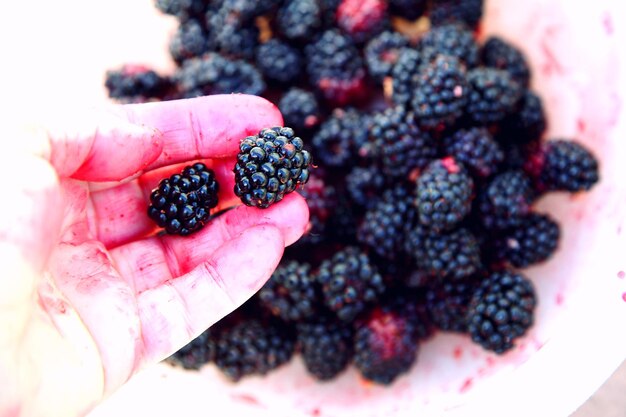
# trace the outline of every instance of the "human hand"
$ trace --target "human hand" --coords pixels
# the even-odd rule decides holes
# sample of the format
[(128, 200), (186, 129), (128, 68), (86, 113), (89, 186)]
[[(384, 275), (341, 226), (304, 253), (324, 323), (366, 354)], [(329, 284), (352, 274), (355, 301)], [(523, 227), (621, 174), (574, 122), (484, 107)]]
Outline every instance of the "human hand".
[(0, 172), (4, 181), (0, 221), (0, 328), (0, 415), (72, 416), (82, 414), (129, 379), (138, 369), (167, 357), (245, 301), (265, 283), (280, 260), (284, 247), (296, 241), (307, 227), (308, 211), (305, 201), (295, 192), (281, 202), (265, 211), (240, 205), (211, 221), (207, 227), (188, 237), (154, 235), (155, 226), (146, 214), (149, 193), (161, 179), (198, 159), (215, 171), (220, 187), (218, 210), (235, 205), (233, 168), (239, 140), (264, 128), (283, 124), (277, 108), (261, 98), (241, 95), (225, 95), (186, 100), (114, 107), (103, 113), (72, 114), (72, 119), (58, 119), (44, 131), (4, 138), (0, 159)]

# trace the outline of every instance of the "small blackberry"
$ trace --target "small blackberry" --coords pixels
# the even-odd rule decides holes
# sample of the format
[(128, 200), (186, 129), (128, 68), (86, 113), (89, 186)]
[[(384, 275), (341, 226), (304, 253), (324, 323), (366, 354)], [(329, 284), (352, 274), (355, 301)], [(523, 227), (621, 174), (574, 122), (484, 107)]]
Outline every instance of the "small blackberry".
[(320, 107), (314, 94), (308, 91), (295, 87), (291, 87), (280, 100), (278, 106), (284, 118), (285, 124), (292, 126), (296, 129), (309, 129), (315, 127), (320, 123), (322, 116)]
[(504, 154), (502, 150), (486, 128), (472, 128), (458, 130), (452, 135), (444, 139), (444, 146), (446, 155), (452, 156), (457, 161), (461, 163), (476, 176), (486, 178), (497, 172), (500, 165), (504, 160)]
[(363, 221), (357, 231), (357, 240), (381, 257), (392, 260), (396, 259), (403, 249), (405, 232), (410, 230), (417, 220), (417, 213), (413, 201), (415, 197), (411, 191), (404, 185), (399, 185), (385, 192), (380, 200), (370, 209), (366, 212)]
[(334, 167), (350, 166), (355, 165), (355, 161), (358, 157), (358, 153), (362, 146), (367, 142), (368, 132), (368, 116), (351, 107), (346, 109), (335, 109), (332, 114), (321, 126), (319, 130), (312, 138), (312, 143), (315, 157), (327, 166)]
[(336, 253), (331, 259), (325, 261), (321, 264), (317, 273), (317, 280), (322, 287), (325, 304), (332, 311), (343, 321), (348, 322), (353, 320), (369, 304), (375, 301), (385, 290), (383, 279), (371, 262), (368, 256), (355, 247), (348, 247)]
[(300, 263), (296, 261), (290, 261), (282, 264), (277, 268), (258, 294), (259, 299), (262, 305), (274, 315), (286, 321), (296, 322), (311, 317), (317, 313), (318, 307), (318, 295), (315, 280), (312, 274), (310, 265), (305, 263)]
[(347, 367), (353, 358), (353, 331), (352, 326), (326, 318), (310, 322), (297, 324), (298, 342), (307, 371), (317, 379), (323, 381), (333, 379)]
[(478, 207), (483, 225), (488, 229), (505, 229), (511, 227), (519, 226), (522, 222), (524, 217), (529, 213), (535, 196), (530, 179), (521, 171), (506, 171), (496, 175), (485, 187), (481, 192), (478, 199)]
[(438, 234), (432, 233), (426, 233), (423, 237), (419, 250), (415, 253), (419, 268), (427, 273), (431, 276), (440, 277), (445, 277), (457, 280), (470, 276), (478, 271), (481, 266), (480, 249), (477, 240), (472, 233), (465, 229), (461, 228), (450, 232)]
[(539, 191), (564, 191), (573, 192), (589, 190), (599, 179), (598, 162), (590, 150), (581, 144), (573, 141), (560, 139), (545, 141), (538, 150), (530, 156), (527, 166), (527, 171), (536, 176), (536, 185)]
[(176, 63), (180, 64), (187, 59), (198, 57), (213, 48), (209, 39), (209, 35), (197, 20), (190, 20), (180, 24), (176, 31), (169, 40), (169, 50), (170, 54)]
[(522, 96), (519, 105), (519, 109), (515, 111), (504, 120), (502, 124), (502, 131), (497, 137), (501, 142), (511, 144), (527, 144), (539, 140), (546, 129), (546, 117), (540, 97), (527, 89)]
[(298, 244), (308, 243), (317, 244), (321, 242), (327, 238), (327, 224), (337, 205), (336, 191), (334, 187), (326, 184), (321, 178), (315, 175), (311, 175), (306, 186), (297, 191), (305, 198), (309, 209), (309, 222), (310, 228), (306, 233), (298, 242)]
[(164, 228), (167, 233), (185, 236), (202, 229), (210, 217), (210, 210), (216, 206), (218, 201), (217, 193), (219, 188), (214, 172), (201, 163), (197, 163), (193, 165), (185, 167), (180, 174), (175, 174), (166, 179), (161, 180), (157, 188), (153, 190), (150, 196), (150, 205), (148, 209), (148, 216), (160, 227)]
[(275, 322), (264, 323), (255, 319), (249, 319), (236, 324), (232, 328), (224, 330), (218, 339), (215, 360), (217, 367), (229, 378), (234, 381), (238, 381), (243, 377), (254, 374), (264, 375), (281, 365), (289, 361), (295, 349), (295, 335), (292, 329), (283, 323)]
[(336, 12), (337, 25), (342, 31), (350, 36), (355, 42), (360, 43), (366, 42), (389, 26), (389, 22), (387, 12), (387, 5), (386, 0), (342, 0)]
[(388, 179), (376, 165), (371, 165), (366, 167), (354, 167), (346, 176), (346, 188), (350, 198), (353, 203), (360, 207), (367, 208), (373, 207), (376, 203), (387, 185)]
[(284, 4), (279, 8), (276, 18), (276, 22), (279, 30), (285, 38), (294, 41), (305, 41), (312, 38), (321, 26), (321, 10), (319, 4), (314, 0), (285, 0)]
[(438, 26), (444, 24), (460, 22), (475, 30), (478, 26), (483, 14), (483, 0), (433, 0), (429, 15), (432, 26)]
[(389, 0), (390, 14), (411, 20), (414, 20), (420, 17), (425, 12), (427, 4), (427, 0)]
[(435, 160), (428, 165), (417, 180), (417, 194), (415, 202), (418, 209), (420, 223), (436, 232), (450, 229), (460, 222), (470, 211), (473, 194), (474, 184), (472, 178), (467, 174), (466, 170), (453, 159), (449, 158)]
[(386, 175), (397, 178), (408, 178), (412, 171), (423, 168), (437, 156), (437, 148), (434, 139), (427, 133), (420, 130), (416, 116), (413, 112), (407, 110), (402, 106), (395, 106), (373, 116), (369, 133), (369, 141), (373, 155), (380, 163), (382, 170)]
[(440, 131), (453, 127), (456, 122), (462, 115), (468, 99), (468, 88), (465, 69), (455, 57), (441, 55), (428, 65), (422, 68), (415, 84), (411, 104), (419, 121), (420, 126), (425, 129)]
[(532, 283), (521, 274), (508, 271), (493, 272), (489, 277), (483, 280), (473, 294), (468, 308), (467, 321), (468, 331), (473, 341), (486, 349), (501, 354), (513, 348), (515, 340), (524, 335), (534, 322), (534, 311), (536, 304), (536, 297)]
[(105, 85), (111, 98), (127, 102), (140, 102), (145, 101), (151, 98), (163, 98), (171, 87), (170, 81), (166, 78), (159, 75), (154, 71), (146, 67), (139, 65), (124, 65), (120, 69), (107, 71), (105, 81)]
[(469, 92), (466, 110), (469, 118), (479, 125), (487, 125), (499, 122), (509, 114), (513, 112), (522, 96), (523, 91), (518, 83), (513, 80), (508, 72), (491, 68), (481, 67), (468, 72), (467, 77), (469, 85)]
[(447, 25), (438, 26), (432, 29), (423, 36), (420, 41), (421, 48), (428, 47), (432, 48), (440, 54), (455, 57), (469, 69), (476, 67), (479, 63), (479, 47), (471, 31), (461, 24), (445, 24)]
[(233, 59), (245, 59), (250, 60), (254, 58), (255, 50), (259, 43), (259, 31), (256, 26), (243, 23), (236, 19), (230, 19), (228, 12), (223, 8), (217, 13), (207, 13), (207, 25), (210, 29), (210, 45), (223, 56)]
[(398, 32), (385, 31), (368, 42), (364, 50), (365, 58), (369, 74), (376, 82), (381, 83), (385, 77), (390, 76), (393, 68), (399, 58), (401, 50), (409, 46), (409, 42), (407, 38)]
[(207, 363), (214, 361), (216, 352), (216, 334), (210, 328), (204, 332), (166, 359), (166, 361), (176, 365), (182, 366), (183, 368), (197, 370)]
[(536, 263), (542, 262), (550, 258), (557, 248), (560, 235), (559, 225), (547, 215), (532, 213), (523, 218), (519, 226), (514, 227), (505, 231), (495, 244), (495, 248), (499, 258), (508, 262), (515, 267), (520, 268), (524, 268)]
[(301, 138), (297, 137), (292, 129), (287, 127), (275, 127), (261, 130), (258, 135), (245, 138), (240, 145), (240, 150), (234, 170), (235, 174), (235, 183), (234, 192), (246, 205), (261, 208), (266, 208), (282, 200), (285, 195), (295, 190), (298, 185), (304, 185), (308, 181), (311, 158), (309, 152), (303, 149), (303, 142)]
[(411, 48), (403, 48), (400, 52), (397, 60), (391, 71), (392, 81), (391, 98), (394, 104), (399, 105), (409, 105), (417, 82), (420, 74), (419, 70), (421, 66), (428, 64), (436, 58), (437, 52), (431, 48), (423, 48), (419, 50)]
[(473, 294), (481, 281), (475, 277), (469, 277), (465, 279), (452, 281), (448, 280), (434, 280), (428, 287), (426, 294), (426, 305), (433, 323), (440, 329), (444, 331), (464, 333), (467, 332), (467, 318), (468, 306)]
[(182, 23), (192, 18), (201, 16), (204, 12), (208, 5), (209, 1), (205, 0), (156, 0), (155, 3), (157, 9), (166, 14), (176, 16)]
[(302, 68), (302, 58), (298, 50), (277, 39), (270, 39), (269, 41), (259, 46), (256, 52), (256, 59), (257, 67), (266, 78), (277, 82), (287, 84), (296, 80), (300, 75)]
[(521, 51), (502, 39), (494, 36), (488, 39), (482, 47), (481, 54), (483, 64), (487, 67), (503, 70), (509, 73), (512, 79), (524, 88), (528, 87), (530, 79), (530, 70), (525, 58)]

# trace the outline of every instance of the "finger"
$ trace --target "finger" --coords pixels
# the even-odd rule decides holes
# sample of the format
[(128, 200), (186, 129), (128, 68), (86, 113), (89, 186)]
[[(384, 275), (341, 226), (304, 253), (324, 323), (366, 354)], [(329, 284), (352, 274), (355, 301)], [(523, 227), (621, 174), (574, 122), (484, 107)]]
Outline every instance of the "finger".
[(156, 127), (163, 135), (163, 152), (156, 161), (150, 165), (150, 169), (195, 159), (232, 157), (237, 154), (241, 139), (256, 134), (263, 128), (275, 126), (282, 126), (283, 122), (281, 114), (275, 105), (260, 97), (240, 94), (215, 95), (191, 99), (120, 106), (119, 110), (134, 124)]
[(273, 226), (263, 225), (244, 230), (239, 236), (225, 243), (203, 262), (190, 272), (143, 293), (138, 296), (137, 302), (141, 324), (144, 355), (148, 363), (159, 361), (170, 355), (210, 326), (242, 304), (262, 287), (280, 261), (284, 247), (281, 231)]
[(187, 273), (199, 265), (218, 248), (248, 228), (260, 225), (271, 225), (279, 230), (286, 245), (291, 244), (301, 237), (308, 223), (308, 208), (305, 201), (300, 195), (294, 193), (287, 196), (281, 203), (264, 210), (244, 206), (240, 206), (214, 219), (201, 231), (188, 237), (165, 236), (153, 237), (121, 246), (110, 251), (111, 256), (120, 273), (138, 293), (154, 288), (172, 278)]

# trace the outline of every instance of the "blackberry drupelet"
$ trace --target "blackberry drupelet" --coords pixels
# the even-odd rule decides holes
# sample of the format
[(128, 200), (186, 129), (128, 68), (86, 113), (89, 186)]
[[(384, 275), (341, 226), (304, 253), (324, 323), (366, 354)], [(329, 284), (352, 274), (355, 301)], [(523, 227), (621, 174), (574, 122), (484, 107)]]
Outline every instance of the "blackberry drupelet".
[(420, 17), (425, 12), (427, 4), (427, 0), (389, 0), (389, 4), (390, 14), (398, 16), (410, 20), (414, 20)]
[(335, 254), (332, 258), (325, 261), (321, 264), (317, 273), (317, 280), (322, 287), (325, 305), (343, 321), (350, 322), (370, 304), (378, 299), (385, 289), (385, 285), (381, 276), (366, 254), (356, 247), (348, 247)]
[(337, 198), (335, 189), (332, 185), (328, 184), (320, 177), (316, 175), (311, 175), (306, 186), (297, 191), (305, 198), (309, 209), (309, 225), (310, 227), (301, 239), (295, 244), (317, 244), (327, 239), (328, 235), (327, 226), (329, 219), (333, 214), (337, 205)]
[(482, 189), (478, 199), (478, 208), (483, 225), (489, 230), (498, 229), (502, 230), (511, 227), (519, 226), (523, 221), (524, 216), (530, 213), (531, 209), (531, 205), (536, 197), (530, 179), (521, 171), (506, 171), (498, 174)]
[(437, 52), (431, 48), (423, 48), (419, 50), (411, 48), (405, 48), (399, 51), (399, 55), (397, 60), (391, 71), (392, 82), (392, 86), (390, 94), (392, 102), (397, 105), (409, 105), (418, 79), (420, 74), (419, 70), (421, 66), (429, 63), (437, 57)]
[(373, 157), (380, 162), (383, 173), (391, 177), (403, 179), (408, 177), (415, 170), (422, 169), (437, 156), (437, 147), (435, 141), (427, 132), (421, 131), (418, 125), (419, 121), (414, 113), (406, 110), (403, 106), (395, 106), (375, 115), (372, 119), (369, 136), (370, 149)]
[(294, 82), (300, 76), (302, 68), (302, 58), (298, 49), (294, 48), (283, 42), (277, 39), (270, 39), (269, 41), (259, 46), (256, 52), (256, 61), (257, 67), (266, 78), (273, 81), (286, 84)]
[(473, 196), (474, 182), (463, 167), (452, 158), (448, 157), (443, 159), (435, 160), (428, 165), (417, 180), (417, 193), (415, 204), (418, 209), (420, 223), (435, 232), (451, 229), (456, 225), (470, 212)]
[(331, 115), (320, 127), (319, 131), (313, 136), (312, 141), (313, 149), (315, 158), (329, 167), (345, 167), (354, 165), (358, 157), (359, 150), (367, 141), (369, 120), (368, 116), (351, 107), (344, 109), (335, 109)]
[(364, 50), (365, 60), (370, 75), (377, 83), (382, 83), (384, 78), (390, 76), (393, 68), (399, 58), (401, 50), (409, 46), (409, 42), (407, 38), (398, 32), (385, 31), (368, 42)]
[(318, 125), (322, 118), (321, 109), (314, 94), (308, 91), (295, 87), (291, 87), (285, 94), (279, 102), (278, 106), (283, 116), (286, 125), (292, 126), (296, 129), (309, 129)]
[(416, 258), (419, 269), (426, 272), (431, 276), (446, 278), (457, 280), (470, 276), (478, 271), (481, 266), (480, 248), (477, 240), (469, 230), (461, 228), (450, 232), (444, 233), (428, 233), (424, 235), (421, 244), (421, 249), (416, 252)]
[(502, 39), (494, 36), (488, 39), (481, 48), (481, 55), (483, 64), (487, 67), (503, 70), (509, 73), (512, 79), (524, 88), (528, 87), (530, 79), (530, 70), (526, 59), (520, 50)]
[(444, 24), (460, 22), (475, 30), (478, 26), (483, 14), (483, 0), (433, 0), (429, 15), (432, 26), (438, 26)]
[(406, 185), (398, 185), (392, 189), (385, 191), (381, 199), (370, 209), (366, 212), (363, 221), (357, 231), (357, 240), (381, 257), (394, 261), (402, 252), (405, 234), (417, 222), (417, 211), (413, 203), (415, 197), (411, 190)]
[(293, 41), (304, 42), (311, 39), (319, 30), (321, 26), (321, 10), (317, 1), (313, 0), (286, 0), (277, 12), (276, 23), (279, 31), (285, 38)]
[(286, 261), (277, 268), (258, 294), (258, 298), (263, 306), (274, 315), (286, 321), (297, 322), (314, 316), (319, 310), (318, 301), (320, 301), (316, 284), (309, 264), (295, 261)]
[(538, 141), (546, 130), (546, 117), (540, 97), (531, 91), (527, 89), (521, 98), (518, 109), (506, 118), (501, 125), (501, 132), (497, 137), (502, 143), (513, 144), (520, 144), (522, 145)]
[(342, 0), (336, 12), (337, 25), (342, 31), (350, 36), (355, 42), (360, 43), (366, 42), (381, 32), (390, 25), (387, 13), (387, 4), (386, 0)]
[(468, 99), (468, 87), (466, 73), (463, 65), (454, 57), (442, 55), (433, 60), (429, 65), (422, 67), (414, 85), (414, 89), (411, 101), (411, 105), (415, 112), (421, 127), (429, 130), (440, 131), (452, 128), (462, 115)]
[(195, 370), (199, 369), (204, 365), (210, 362), (214, 361), (217, 347), (216, 344), (217, 338), (210, 328), (204, 332), (166, 359), (167, 362), (181, 366), (186, 369), (191, 369)]
[(384, 175), (379, 167), (375, 165), (370, 165), (366, 167), (354, 167), (345, 177), (347, 192), (352, 202), (359, 207), (366, 208), (370, 208), (374, 206), (387, 186), (388, 181), (388, 177)]
[(218, 201), (217, 193), (219, 188), (214, 172), (200, 162), (190, 166), (185, 167), (180, 174), (175, 174), (166, 179), (161, 180), (157, 188), (153, 190), (150, 196), (150, 204), (148, 210), (148, 216), (160, 227), (164, 228), (167, 233), (185, 236), (202, 229), (210, 217), (210, 210), (216, 206)]
[(300, 185), (306, 184), (309, 177), (309, 167), (311, 160), (309, 152), (303, 149), (303, 142), (301, 138), (297, 137), (292, 129), (287, 127), (275, 127), (261, 130), (258, 135), (245, 138), (240, 145), (240, 150), (234, 170), (235, 174), (235, 183), (234, 192), (245, 205), (261, 208), (266, 208), (282, 200), (285, 195), (293, 191)]
[(509, 271), (493, 272), (489, 277), (483, 280), (473, 294), (468, 308), (467, 323), (468, 331), (473, 341), (488, 350), (501, 354), (513, 348), (515, 340), (524, 335), (534, 322), (534, 311), (536, 304), (536, 297), (532, 283), (521, 274)]
[(350, 325), (328, 318), (324, 318), (309, 322), (297, 324), (298, 342), (307, 371), (317, 379), (323, 381), (331, 380), (347, 368), (353, 357), (353, 330)]
[(464, 279), (455, 281), (445, 280), (437, 280), (432, 282), (428, 287), (426, 294), (426, 305), (431, 319), (435, 326), (444, 331), (464, 333), (467, 332), (467, 317), (468, 307), (473, 294), (481, 281), (475, 276)]
[(529, 266), (549, 259), (553, 254), (557, 248), (560, 236), (560, 232), (559, 225), (552, 219), (548, 216), (543, 214), (531, 213), (522, 220), (519, 226), (514, 227), (505, 231), (502, 235), (495, 243), (495, 247), (499, 259), (509, 262), (513, 266), (519, 268), (525, 268)]
[(444, 145), (445, 153), (464, 165), (471, 173), (479, 177), (486, 178), (497, 172), (498, 168), (504, 162), (504, 154), (498, 143), (494, 139), (486, 128), (471, 128), (467, 129), (461, 129), (444, 139)]
[(190, 20), (180, 24), (180, 25), (170, 39), (169, 44), (169, 50), (170, 54), (176, 63), (180, 64), (187, 59), (197, 57), (214, 48), (210, 41), (210, 36), (203, 27), (201, 23), (196, 20)]
[(468, 72), (467, 79), (469, 86), (469, 92), (466, 110), (467, 114), (472, 121), (480, 125), (489, 125), (499, 122), (515, 110), (518, 103), (522, 96), (523, 91), (519, 84), (512, 79), (508, 72), (491, 68), (481, 67)]
[(432, 48), (440, 54), (455, 57), (469, 69), (476, 67), (479, 63), (479, 47), (474, 37), (473, 33), (461, 24), (446, 24), (432, 29), (423, 36), (420, 41), (420, 46), (423, 48), (428, 47)]
[(215, 360), (217, 367), (229, 378), (234, 381), (238, 381), (243, 377), (254, 374), (264, 375), (270, 371), (289, 361), (295, 349), (295, 335), (292, 328), (283, 323), (276, 321), (265, 323), (255, 319), (249, 319), (236, 324), (232, 328), (224, 330), (218, 339)]
[(129, 102), (142, 102), (152, 98), (163, 98), (171, 87), (169, 79), (161, 76), (154, 71), (146, 67), (139, 65), (124, 65), (120, 69), (107, 71), (106, 75), (105, 84), (108, 91), (109, 97), (120, 101)]

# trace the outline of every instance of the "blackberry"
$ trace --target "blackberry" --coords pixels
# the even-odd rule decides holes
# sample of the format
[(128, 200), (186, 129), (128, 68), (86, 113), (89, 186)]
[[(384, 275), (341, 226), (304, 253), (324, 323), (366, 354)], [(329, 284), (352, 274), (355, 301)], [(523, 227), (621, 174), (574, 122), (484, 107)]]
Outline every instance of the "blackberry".
[(379, 160), (383, 171), (386, 175), (396, 178), (408, 178), (412, 171), (423, 168), (437, 156), (437, 148), (434, 139), (426, 132), (420, 130), (415, 112), (407, 111), (402, 105), (386, 109), (383, 113), (376, 114), (373, 118), (369, 132), (369, 138), (374, 157)]
[(538, 141), (546, 129), (546, 117), (541, 99), (535, 94), (527, 89), (523, 94), (519, 104), (519, 109), (514, 112), (505, 119), (502, 124), (502, 131), (499, 135), (500, 142), (511, 144), (526, 144)]
[(190, 20), (180, 24), (176, 31), (169, 40), (169, 50), (170, 54), (176, 63), (180, 64), (187, 59), (198, 57), (213, 48), (212, 47), (208, 34), (200, 23), (196, 20)]
[(462, 115), (468, 99), (468, 87), (465, 69), (455, 57), (441, 55), (428, 65), (422, 68), (415, 84), (411, 104), (422, 128), (439, 131), (451, 128)]
[(336, 12), (337, 26), (352, 38), (355, 42), (360, 43), (366, 42), (389, 26), (389, 22), (387, 13), (387, 5), (386, 0), (342, 0)]
[(433, 323), (440, 329), (444, 331), (464, 333), (467, 332), (467, 318), (468, 306), (472, 296), (479, 284), (480, 280), (473, 276), (465, 279), (452, 281), (446, 280), (437, 280), (431, 283), (426, 292), (426, 305)]
[(437, 56), (437, 52), (431, 48), (423, 48), (419, 50), (411, 48), (405, 48), (400, 51), (398, 59), (391, 71), (392, 81), (392, 85), (391, 98), (394, 104), (401, 105), (409, 105), (417, 82), (420, 74), (419, 70), (421, 66), (431, 63)]
[(156, 0), (155, 4), (157, 9), (166, 14), (176, 16), (181, 22), (185, 22), (191, 18), (201, 16), (210, 3), (210, 0)]
[(477, 240), (472, 233), (465, 229), (461, 228), (450, 232), (438, 234), (432, 233), (426, 233), (423, 237), (420, 247), (415, 254), (419, 268), (427, 273), (431, 276), (440, 277), (446, 277), (452, 279), (457, 280), (470, 276), (478, 271), (481, 266), (480, 249)]
[(518, 83), (514, 81), (508, 73), (504, 71), (491, 68), (481, 67), (468, 72), (467, 77), (469, 85), (468, 103), (466, 109), (468, 116), (476, 123), (482, 125), (487, 125), (499, 122), (515, 110), (516, 106), (521, 98), (523, 91)]
[(557, 248), (560, 235), (559, 225), (547, 215), (532, 213), (523, 218), (519, 226), (514, 227), (505, 231), (500, 238), (496, 241), (495, 246), (499, 258), (505, 260), (515, 267), (520, 268), (524, 268), (536, 263), (542, 262), (550, 258)]
[(312, 143), (315, 157), (327, 166), (334, 167), (351, 166), (358, 157), (359, 150), (366, 143), (368, 135), (368, 117), (355, 109), (351, 108), (344, 109), (335, 109), (332, 114), (321, 126), (319, 130), (312, 138)]
[(481, 54), (483, 64), (487, 67), (503, 70), (509, 73), (512, 79), (524, 88), (528, 87), (530, 79), (530, 70), (527, 62), (521, 51), (502, 39), (494, 36), (488, 39), (482, 47)]
[(473, 68), (477, 66), (479, 62), (479, 48), (471, 31), (461, 24), (445, 24), (447, 25), (438, 26), (432, 29), (421, 38), (420, 42), (421, 48), (428, 47), (435, 49), (440, 54), (446, 55), (458, 58), (468, 68)]
[(267, 42), (257, 48), (256, 55), (256, 59), (257, 67), (267, 79), (281, 83), (287, 84), (296, 80), (300, 75), (302, 67), (302, 58), (298, 50), (279, 40), (275, 39), (271, 39)]
[(496, 175), (485, 187), (481, 192), (478, 201), (478, 207), (483, 225), (488, 229), (505, 229), (511, 227), (519, 226), (522, 222), (524, 217), (529, 213), (535, 196), (530, 179), (521, 171), (506, 171)]
[(175, 74), (174, 78), (185, 97), (191, 97), (210, 94), (220, 94), (241, 93), (255, 95), (260, 95), (265, 89), (265, 84), (261, 75), (253, 66), (243, 60), (230, 60), (216, 53), (208, 53), (200, 58), (187, 59)]
[(592, 152), (581, 144), (573, 141), (559, 139), (557, 140), (549, 140), (542, 144), (538, 151), (531, 155), (528, 162), (528, 171), (536, 176), (537, 188), (541, 191), (563, 191), (574, 192), (588, 190), (599, 180), (598, 163)]
[(224, 330), (218, 339), (215, 360), (217, 367), (229, 378), (234, 381), (238, 381), (243, 377), (254, 374), (264, 375), (281, 365), (289, 361), (295, 349), (295, 335), (292, 329), (283, 323), (273, 321), (265, 323), (255, 319), (249, 319), (236, 324), (232, 328)]
[(326, 99), (335, 104), (342, 105), (362, 97), (364, 93), (365, 68), (357, 48), (350, 38), (336, 30), (327, 30), (314, 42), (305, 47), (306, 68), (310, 83), (316, 87)]
[(300, 263), (296, 261), (291, 261), (283, 263), (275, 270), (271, 277), (257, 295), (262, 305), (274, 315), (286, 321), (297, 322), (315, 315), (318, 309), (318, 295), (314, 278), (311, 271), (311, 265), (304, 263)]
[(387, 178), (376, 165), (372, 165), (365, 167), (354, 167), (346, 176), (346, 188), (350, 198), (353, 203), (360, 207), (367, 208), (373, 207), (387, 185)]
[(426, 8), (427, 4), (427, 0), (389, 0), (390, 13), (397, 16), (410, 20), (414, 20), (420, 17), (424, 12)]
[(312, 38), (321, 26), (321, 12), (319, 4), (314, 0), (286, 0), (278, 11), (276, 18), (276, 22), (279, 30), (283, 36), (287, 39), (295, 41), (305, 41)]
[(219, 188), (214, 172), (200, 162), (190, 166), (185, 167), (180, 174), (175, 174), (166, 179), (161, 180), (157, 188), (152, 191), (150, 197), (150, 204), (148, 210), (148, 216), (160, 227), (164, 228), (167, 233), (185, 236), (202, 229), (210, 217), (210, 210), (216, 206), (218, 201), (217, 193)]
[(369, 304), (375, 301), (385, 290), (383, 279), (366, 254), (355, 247), (348, 247), (335, 254), (332, 258), (325, 261), (321, 264), (317, 273), (317, 280), (322, 287), (325, 304), (332, 311), (343, 321), (348, 322), (353, 320)]
[(450, 23), (459, 22), (463, 23), (472, 29), (476, 29), (478, 26), (483, 14), (483, 0), (433, 0), (429, 15), (431, 23), (434, 26)]
[(413, 204), (414, 196), (405, 185), (400, 185), (386, 191), (376, 205), (366, 212), (364, 219), (357, 232), (357, 240), (381, 257), (393, 260), (402, 252), (405, 233), (415, 224), (417, 216), (416, 209)]
[(460, 222), (470, 211), (474, 185), (472, 178), (467, 174), (466, 170), (453, 159), (448, 157), (444, 159), (436, 160), (430, 163), (417, 180), (417, 194), (415, 202), (418, 209), (420, 223), (436, 232), (450, 229)]
[(292, 129), (287, 127), (275, 127), (261, 130), (258, 135), (245, 138), (240, 145), (240, 150), (234, 170), (235, 174), (235, 183), (234, 192), (242, 201), (246, 205), (261, 208), (266, 208), (282, 200), (285, 195), (295, 190), (298, 185), (304, 185), (308, 181), (311, 158), (309, 152), (303, 149), (303, 142), (301, 138), (297, 137)]
[(214, 49), (224, 56), (233, 59), (245, 59), (249, 60), (254, 58), (255, 52), (259, 42), (259, 29), (254, 25), (245, 24), (237, 20), (229, 20), (228, 12), (223, 8), (217, 13), (207, 13), (207, 26), (211, 29), (210, 34), (210, 42)]
[(298, 191), (305, 199), (309, 208), (309, 222), (310, 228), (306, 233), (298, 242), (298, 244), (308, 243), (317, 244), (321, 242), (327, 238), (327, 224), (337, 205), (336, 193), (334, 187), (326, 184), (321, 178), (312, 174), (307, 185)]
[(368, 42), (364, 50), (365, 58), (369, 74), (377, 83), (382, 83), (383, 79), (391, 75), (392, 69), (398, 60), (400, 55), (401, 50), (408, 47), (409, 43), (408, 39), (401, 34), (396, 32), (385, 31)]
[(151, 98), (163, 98), (171, 87), (170, 81), (166, 78), (159, 75), (154, 71), (146, 67), (139, 65), (124, 65), (120, 69), (107, 71), (105, 81), (105, 85), (111, 98), (127, 102), (140, 102), (145, 101)]
[(296, 129), (307, 129), (312, 128), (319, 124), (322, 116), (321, 111), (316, 98), (314, 94), (308, 91), (295, 87), (291, 87), (285, 94), (279, 102), (278, 106), (284, 118), (285, 124), (292, 126)]
[(216, 352), (216, 338), (214, 333), (210, 328), (204, 332), (166, 359), (166, 361), (176, 365), (182, 366), (183, 368), (197, 370), (207, 363), (214, 361)]
[(533, 324), (536, 301), (535, 291), (531, 282), (521, 274), (509, 271), (493, 272), (489, 277), (483, 280), (473, 294), (468, 309), (467, 322), (468, 331), (473, 341), (486, 349), (501, 354), (513, 348), (515, 340), (524, 335)]
[(500, 165), (504, 160), (504, 154), (502, 150), (486, 128), (472, 128), (459, 130), (450, 136), (444, 139), (444, 146), (446, 154), (453, 157), (457, 161), (461, 163), (476, 176), (486, 178), (497, 172)]
[(297, 325), (298, 342), (307, 371), (317, 379), (323, 381), (333, 379), (347, 367), (353, 358), (353, 331), (352, 326), (329, 319), (318, 319), (312, 322), (301, 323)]

